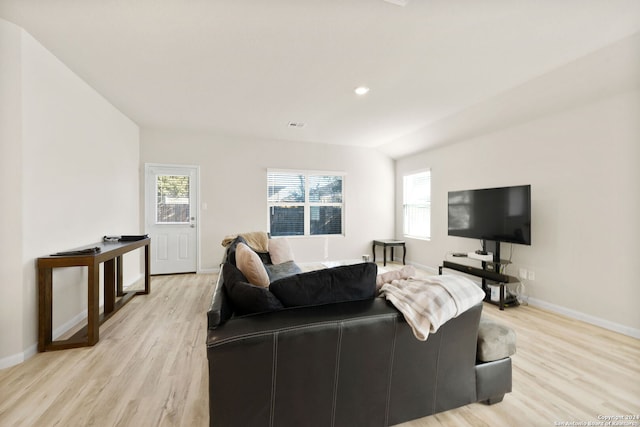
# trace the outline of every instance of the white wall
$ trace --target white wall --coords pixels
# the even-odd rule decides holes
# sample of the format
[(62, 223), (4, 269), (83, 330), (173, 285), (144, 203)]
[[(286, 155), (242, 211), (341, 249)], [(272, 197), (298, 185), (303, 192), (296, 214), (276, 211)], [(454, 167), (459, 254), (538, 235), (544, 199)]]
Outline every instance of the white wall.
[(20, 43), (21, 31), (18, 27), (0, 19), (0, 95), (0, 159), (0, 193), (2, 197), (0, 204), (0, 275), (0, 368), (3, 367), (2, 359), (8, 358), (5, 365), (19, 363), (22, 359), (22, 336), (23, 325), (22, 318), (22, 244), (21, 240), (22, 220), (21, 211), (22, 197), (21, 188), (22, 184), (21, 171), (22, 156), (20, 140), (21, 136), (21, 59)]
[[(3, 97), (2, 105), (11, 104), (15, 109), (13, 118), (20, 128), (8, 135), (2, 134), (3, 152), (8, 148), (14, 161), (10, 170), (18, 174), (12, 182), (19, 190), (13, 205), (20, 220), (3, 244), (19, 251), (18, 263), (21, 273), (12, 273), (12, 278), (21, 277), (21, 281), (15, 282), (3, 276), (0, 287), (14, 297), (11, 303), (19, 306), (2, 319), (3, 338), (0, 342), (0, 367), (18, 363), (35, 351), (37, 340), (37, 291), (35, 262), (37, 257), (99, 241), (106, 234), (133, 234), (141, 232), (139, 218), (139, 127), (116, 109), (23, 30), (18, 30), (19, 38), (13, 30), (10, 44), (12, 70), (18, 69), (19, 89), (10, 91), (8, 100)], [(86, 309), (86, 269), (73, 268), (56, 270), (53, 279), (54, 330), (83, 317)], [(141, 254), (133, 254), (125, 258), (124, 284), (130, 284), (141, 276)], [(5, 328), (16, 330), (21, 338), (4, 342)], [(0, 20), (0, 29), (18, 28)], [(7, 76), (3, 73), (0, 77), (0, 83)], [(10, 189), (8, 194), (16, 193), (16, 189)]]
[[(466, 139), (456, 144), (430, 150), (398, 160), (396, 165), (397, 193), (401, 197), (401, 178), (404, 173), (422, 167), (430, 167), (432, 171), (432, 241), (409, 240), (408, 256), (412, 262), (433, 267), (440, 265), (448, 251), (467, 251), (479, 249), (479, 241), (447, 236), (447, 191), (524, 184), (532, 184), (532, 246), (513, 245), (513, 264), (507, 272), (517, 276), (520, 266), (535, 271), (535, 281), (526, 281), (526, 290), (532, 302), (573, 315), (615, 330), (638, 336), (640, 332), (640, 312), (637, 305), (640, 298), (637, 264), (640, 254), (639, 238), (640, 198), (640, 91), (631, 89), (563, 111), (555, 112), (528, 122)], [(396, 209), (396, 230), (398, 237), (402, 234), (401, 211)], [(509, 252), (509, 244), (503, 244), (503, 259)]]
[(322, 144), (303, 144), (282, 141), (264, 140), (248, 137), (143, 129), (141, 135), (141, 162), (200, 165), (201, 202), (206, 203), (209, 208), (200, 214), (201, 252), (200, 270), (216, 269), (223, 258), (224, 249), (220, 244), (225, 235), (242, 232), (267, 230), (266, 172), (268, 168), (346, 171), (345, 186), (345, 236), (317, 237), (297, 237), (289, 239), (297, 261), (304, 262), (328, 260), (355, 258), (371, 253), (372, 240), (378, 238), (392, 238), (394, 231), (393, 210), (389, 208), (394, 203), (394, 163), (390, 158), (373, 150)]

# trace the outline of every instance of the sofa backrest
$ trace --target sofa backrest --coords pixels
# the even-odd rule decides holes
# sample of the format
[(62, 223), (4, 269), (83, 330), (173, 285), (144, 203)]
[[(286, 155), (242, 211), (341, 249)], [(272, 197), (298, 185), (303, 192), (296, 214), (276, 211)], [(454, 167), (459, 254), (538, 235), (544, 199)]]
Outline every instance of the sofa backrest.
[(298, 308), (234, 319), (222, 327), (209, 331), (207, 345), (209, 371), (210, 414), (212, 425), (319, 425), (392, 425), (464, 405), (476, 401), (475, 362), (478, 325), (482, 308), (479, 304), (445, 324), (424, 342), (418, 341), (400, 313), (383, 298), (368, 300)]
[(373, 263), (361, 263), (312, 271), (304, 272), (292, 261), (279, 264), (274, 266), (268, 253), (257, 253), (265, 267), (271, 283), (267, 288), (252, 285), (236, 265), (236, 251), (239, 244), (246, 241), (239, 235), (227, 247), (221, 268), (216, 282), (211, 304), (208, 313), (208, 329), (215, 329), (232, 317), (305, 305), (314, 305), (373, 298), (376, 293), (376, 283), (377, 266)]

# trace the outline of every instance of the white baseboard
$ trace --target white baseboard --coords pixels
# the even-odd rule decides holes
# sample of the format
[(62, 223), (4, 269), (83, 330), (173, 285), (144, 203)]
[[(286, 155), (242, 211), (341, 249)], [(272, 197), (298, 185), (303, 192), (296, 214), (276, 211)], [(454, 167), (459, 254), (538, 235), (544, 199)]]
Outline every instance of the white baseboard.
[[(70, 329), (81, 322), (83, 320), (87, 318), (87, 314), (85, 310), (72, 318), (52, 331), (52, 339), (55, 340)], [(101, 310), (104, 306), (100, 306)]]
[(4, 369), (18, 364), (24, 362), (26, 352), (22, 352), (14, 355), (8, 356), (4, 358), (0, 359), (0, 369)]
[[(571, 309), (534, 298), (528, 297), (528, 304), (578, 320), (635, 338), (640, 339), (640, 329), (633, 328), (590, 315)], [(28, 359), (37, 353), (37, 343), (34, 343), (23, 352), (0, 359), (0, 369), (4, 369), (21, 363)], [(53, 335), (54, 339), (62, 334), (70, 328), (86, 318), (86, 312), (83, 311), (53, 331)], [(438, 274), (438, 269), (412, 262), (407, 262), (407, 264), (434, 274)], [(215, 268), (213, 269), (202, 270), (198, 273), (218, 273), (221, 269)], [(131, 283), (134, 284), (141, 280), (141, 277)]]
[[(571, 309), (527, 296), (526, 298), (527, 304), (539, 308), (565, 316), (570, 318), (601, 327), (608, 330), (636, 338), (640, 338), (640, 330), (613, 322), (575, 310)], [(479, 285), (481, 285), (481, 281), (469, 276), (468, 277), (473, 280)]]
[(553, 312), (603, 328), (608, 330), (626, 335), (635, 338), (640, 339), (640, 329), (637, 329), (594, 316), (590, 315), (571, 309), (543, 301), (535, 298), (529, 297), (528, 302), (529, 305), (533, 306)]
[[(598, 317), (583, 313), (579, 311), (571, 309), (531, 297), (527, 297), (527, 303), (532, 306), (563, 315), (570, 318), (581, 321), (615, 332), (635, 338), (640, 339), (640, 329), (633, 328), (628, 326), (609, 321)], [(413, 264), (415, 266), (428, 271), (434, 271), (437, 275), (437, 269), (425, 266), (418, 266), (418, 264)], [(460, 273), (479, 284), (481, 283), (480, 279)]]
[[(37, 353), (37, 342), (29, 346), (22, 352), (0, 359), (0, 369), (4, 369), (16, 365), (25, 361)], [(87, 317), (87, 313), (85, 309), (82, 312), (77, 314), (69, 320), (52, 331), (52, 337), (54, 340)], [(135, 280), (130, 281), (128, 285), (122, 285), (125, 290), (129, 287), (135, 285), (144, 279), (144, 275), (140, 274)], [(103, 310), (103, 305), (101, 305), (99, 310)]]
[[(7, 368), (16, 365), (25, 361), (37, 353), (37, 343), (34, 343), (24, 350), (23, 352), (9, 356), (0, 360), (0, 369)], [(79, 313), (69, 320), (52, 331), (52, 339), (54, 340), (79, 323), (87, 317), (87, 313), (86, 310)]]

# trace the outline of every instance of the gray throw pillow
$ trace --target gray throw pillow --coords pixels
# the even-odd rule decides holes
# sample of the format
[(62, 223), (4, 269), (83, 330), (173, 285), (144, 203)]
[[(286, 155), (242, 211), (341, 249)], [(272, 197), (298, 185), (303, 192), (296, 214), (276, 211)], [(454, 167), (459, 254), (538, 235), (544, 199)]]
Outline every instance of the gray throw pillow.
[(293, 261), (287, 261), (287, 262), (276, 264), (265, 265), (271, 283), (277, 280), (297, 274), (302, 273), (302, 271), (298, 265)]

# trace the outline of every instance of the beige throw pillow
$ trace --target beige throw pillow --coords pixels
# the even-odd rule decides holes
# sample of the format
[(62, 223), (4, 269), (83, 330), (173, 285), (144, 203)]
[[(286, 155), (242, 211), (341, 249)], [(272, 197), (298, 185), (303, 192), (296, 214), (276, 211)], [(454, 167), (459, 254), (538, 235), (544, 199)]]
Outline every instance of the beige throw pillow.
[(294, 259), (293, 255), (288, 242), (288, 239), (284, 238), (277, 238), (273, 239), (270, 239), (268, 245), (268, 249), (272, 263), (275, 264), (280, 264), (289, 261), (293, 261)]
[(238, 243), (236, 250), (236, 265), (238, 268), (244, 275), (250, 283), (256, 286), (268, 287), (270, 282), (269, 277), (263, 263), (257, 253), (255, 252), (244, 243)]

